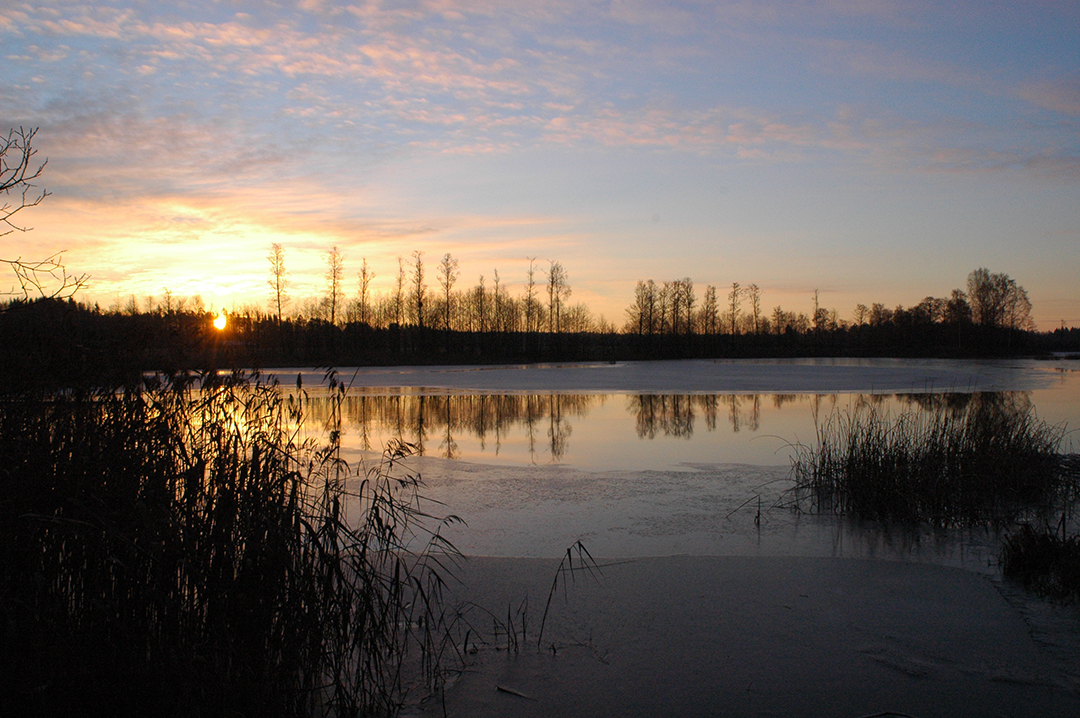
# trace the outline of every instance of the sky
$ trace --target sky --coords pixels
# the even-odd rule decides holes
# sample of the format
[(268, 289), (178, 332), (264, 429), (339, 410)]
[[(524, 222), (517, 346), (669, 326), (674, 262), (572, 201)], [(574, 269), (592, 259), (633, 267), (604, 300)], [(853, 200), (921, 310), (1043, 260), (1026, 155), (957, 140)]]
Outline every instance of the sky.
[(334, 245), (343, 253), (349, 292), (364, 258), (376, 274), (372, 289), (389, 292), (400, 258), (421, 250), (433, 289), (438, 260), (449, 251), (459, 262), (458, 289), (495, 279), (520, 294), (531, 257), (539, 270), (561, 261), (575, 301), (621, 326), (637, 280), (692, 278), (700, 299), (707, 285), (758, 284), (763, 306), (810, 313), (815, 289), (822, 305), (849, 319), (857, 303), (913, 306), (926, 296), (946, 296), (979, 266), (1007, 274), (1028, 290), (1039, 329), (1080, 325), (1080, 9), (1074, 0), (1021, 1), (826, 0), (588, 1), (553, 0), (364, 2), (33, 2), (0, 1), (0, 126), (39, 128), (33, 145), (48, 163), (37, 184), (52, 195), (17, 217), (30, 231), (0, 236), (0, 258), (37, 258), (63, 250), (68, 270), (91, 275), (80, 296), (108, 308), (131, 297), (199, 294), (211, 307), (269, 306), (269, 246), (283, 244), (294, 302), (325, 293), (326, 252)]

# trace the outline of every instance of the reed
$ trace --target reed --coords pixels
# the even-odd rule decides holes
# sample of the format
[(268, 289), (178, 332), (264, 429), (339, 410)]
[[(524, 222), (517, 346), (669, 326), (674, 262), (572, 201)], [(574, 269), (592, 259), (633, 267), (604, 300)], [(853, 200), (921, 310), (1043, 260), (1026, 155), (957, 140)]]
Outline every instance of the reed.
[(176, 715), (229, 716), (388, 715), (399, 709), (414, 669), (430, 682), (447, 647), (442, 604), (443, 578), (457, 554), (439, 532), (443, 524), (422, 509), (418, 476), (402, 469), (409, 445), (390, 445), (381, 464), (367, 472), (354, 470), (341, 460), (332, 426), (328, 445), (305, 439), (304, 393), (286, 397), (277, 387), (240, 374), (222, 379), (207, 377), (197, 393), (189, 376), (124, 393), (92, 392), (0, 397), (0, 715)]
[(908, 522), (926, 522), (936, 526), (1008, 525), (1044, 516), (1048, 511), (1060, 510), (1074, 480), (1062, 471), (1058, 451), (1065, 429), (1039, 421), (1030, 407), (994, 402), (983, 396), (958, 408), (903, 412), (896, 416), (880, 413), (872, 404), (833, 414), (820, 423), (815, 446), (796, 444), (793, 467), (797, 494), (817, 511), (831, 511), (866, 519)]
[(1063, 535), (1044, 529), (1037, 529), (1026, 523), (1005, 538), (1002, 549), (1001, 562), (1003, 573), (1040, 594), (1057, 599), (1080, 601), (1080, 535)]
[(1080, 491), (1080, 454), (1062, 455), (1060, 470), (1064, 478), (1062, 491), (1066, 493), (1056, 527), (1045, 521), (1040, 524), (1024, 524), (1008, 534), (1004, 539), (1001, 552), (1001, 564), (1004, 575), (1045, 596), (1080, 603), (1080, 536), (1077, 531), (1076, 500)]

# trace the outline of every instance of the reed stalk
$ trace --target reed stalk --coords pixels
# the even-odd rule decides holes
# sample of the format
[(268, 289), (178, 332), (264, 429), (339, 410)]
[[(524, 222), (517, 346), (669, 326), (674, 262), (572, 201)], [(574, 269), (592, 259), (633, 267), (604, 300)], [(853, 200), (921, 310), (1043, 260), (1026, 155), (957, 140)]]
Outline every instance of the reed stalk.
[(446, 646), (442, 589), (456, 551), (439, 533), (442, 523), (422, 510), (418, 477), (401, 467), (411, 448), (400, 443), (389, 446), (382, 463), (365, 473), (341, 460), (334, 431), (326, 444), (306, 439), (303, 390), (288, 396), (276, 386), (239, 374), (223, 378), (204, 376), (198, 391), (192, 377), (180, 377), (135, 391), (57, 393), (0, 397), (0, 715), (22, 715), (311, 716), (391, 715), (400, 707), (414, 663), (433, 681)]
[(1006, 526), (1045, 515), (1047, 511), (1061, 510), (1072, 480), (1062, 470), (1058, 451), (1065, 429), (1041, 422), (1030, 407), (1000, 404), (979, 396), (957, 408), (940, 408), (929, 411), (906, 411), (898, 415), (882, 414), (872, 404), (830, 415), (819, 426), (815, 446), (796, 444), (793, 469), (797, 493), (817, 511), (829, 511), (866, 519), (930, 524), (943, 527), (985, 525)]

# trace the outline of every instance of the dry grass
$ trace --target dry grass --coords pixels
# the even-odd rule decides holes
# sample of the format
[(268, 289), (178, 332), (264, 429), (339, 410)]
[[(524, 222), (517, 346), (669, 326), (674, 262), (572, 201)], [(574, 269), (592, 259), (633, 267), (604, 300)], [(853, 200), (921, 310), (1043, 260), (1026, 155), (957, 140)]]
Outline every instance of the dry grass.
[(959, 408), (904, 412), (896, 416), (881, 414), (871, 405), (846, 413), (834, 413), (819, 426), (816, 446), (796, 445), (793, 469), (798, 494), (817, 511), (830, 511), (867, 519), (906, 522), (926, 522), (937, 526), (1010, 525), (1060, 508), (1065, 489), (1057, 451), (1065, 430), (1038, 420), (1031, 408), (1003, 405), (978, 397)]
[(114, 715), (291, 716), (393, 714), (402, 701), (404, 666), (415, 658), (432, 679), (446, 647), (442, 603), (443, 577), (455, 551), (438, 533), (440, 524), (421, 509), (418, 477), (400, 468), (409, 446), (391, 445), (379, 467), (359, 474), (339, 458), (333, 425), (328, 446), (300, 439), (305, 421), (303, 391), (287, 398), (275, 387), (239, 375), (210, 379), (197, 393), (188, 377), (130, 393), (95, 392), (0, 398), (0, 713), (7, 715), (78, 715), (105, 710)]

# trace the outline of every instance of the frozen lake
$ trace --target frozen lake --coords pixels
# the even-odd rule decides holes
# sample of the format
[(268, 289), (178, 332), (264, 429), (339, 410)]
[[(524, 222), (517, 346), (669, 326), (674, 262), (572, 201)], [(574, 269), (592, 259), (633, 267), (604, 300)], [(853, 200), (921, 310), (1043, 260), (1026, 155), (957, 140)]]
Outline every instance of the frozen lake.
[[(1080, 361), (773, 360), (769, 361), (704, 361), (498, 367), (368, 368), (337, 373), (350, 388), (343, 403), (343, 449), (346, 459), (365, 470), (375, 465), (385, 442), (397, 438), (421, 446), (423, 455), (409, 459), (409, 467), (422, 475), (428, 510), (437, 515), (457, 515), (465, 521), (442, 532), (465, 555), (494, 557), (559, 558), (579, 539), (595, 557), (832, 557), (925, 563), (962, 568), (991, 580), (1023, 615), (1036, 640), (1067, 656), (1080, 649), (1075, 613), (1045, 603), (1001, 580), (998, 563), (1001, 536), (989, 530), (906, 528), (791, 511), (791, 443), (813, 443), (816, 424), (835, 411), (848, 411), (862, 403), (873, 402), (879, 411), (901, 411), (948, 402), (993, 401), (1033, 407), (1039, 419), (1068, 428), (1080, 426)], [(316, 419), (329, 414), (319, 372), (300, 377), (314, 399), (308, 407)], [(1080, 451), (1078, 435), (1069, 433), (1062, 449)], [(295, 387), (296, 372), (279, 373), (284, 388)]]
[[(371, 467), (388, 440), (399, 439), (416, 445), (422, 454), (409, 462), (423, 476), (426, 496), (442, 503), (434, 512), (459, 515), (468, 525), (452, 529), (450, 538), (466, 555), (556, 557), (581, 538), (597, 556), (722, 555), (804, 555), (887, 556), (979, 568), (992, 564), (999, 542), (985, 532), (919, 533), (795, 513), (785, 507), (793, 442), (813, 443), (817, 423), (835, 411), (848, 411), (865, 402), (892, 413), (935, 404), (993, 400), (1033, 407), (1042, 420), (1071, 427), (1080, 425), (1080, 361), (833, 360), (745, 360), (476, 367), (403, 367), (338, 370), (338, 379), (350, 386), (343, 403), (342, 452), (349, 461)], [(307, 372), (300, 378), (313, 397), (308, 412), (317, 425), (330, 414), (320, 372)], [(296, 385), (296, 371), (277, 373), (286, 390)], [(1065, 450), (1077, 451), (1075, 437), (1067, 436)]]
[[(350, 387), (344, 406), (343, 439), (348, 452), (379, 450), (394, 438), (416, 444), (424, 456), (501, 466), (558, 465), (593, 471), (692, 470), (696, 465), (721, 463), (789, 467), (791, 443), (813, 441), (818, 422), (831, 414), (872, 402), (879, 410), (897, 412), (942, 401), (961, 402), (978, 393), (992, 393), (1019, 405), (1033, 404), (1040, 418), (1053, 424), (1080, 425), (1080, 382), (1074, 381), (1080, 362), (897, 360), (744, 360), (470, 367), (404, 367), (339, 370), (338, 378)], [(315, 398), (312, 418), (326, 418), (329, 404), (319, 402), (322, 373), (307, 372), (302, 379)], [(295, 373), (278, 373), (284, 386), (295, 385)]]

